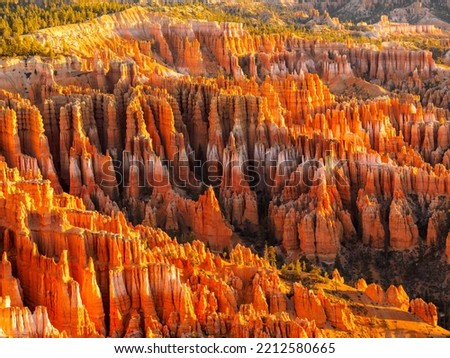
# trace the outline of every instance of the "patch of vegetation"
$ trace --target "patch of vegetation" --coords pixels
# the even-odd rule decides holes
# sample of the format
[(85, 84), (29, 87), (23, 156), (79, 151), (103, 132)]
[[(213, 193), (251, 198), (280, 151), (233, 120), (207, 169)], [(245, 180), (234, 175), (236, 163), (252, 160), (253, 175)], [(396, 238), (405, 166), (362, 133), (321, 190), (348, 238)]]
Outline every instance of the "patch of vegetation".
[[(352, 300), (350, 296), (346, 293), (342, 291), (336, 290), (338, 289), (334, 289), (332, 290), (325, 290), (325, 293), (335, 296), (335, 297), (343, 299), (347, 301), (348, 302), (352, 302)], [(357, 305), (352, 304), (355, 306)]]
[(54, 54), (51, 48), (44, 46), (35, 39), (31, 37), (21, 37), (21, 35), (33, 33), (38, 30), (49, 27), (83, 22), (99, 16), (116, 12), (121, 11), (132, 6), (134, 4), (122, 4), (114, 2), (92, 2), (66, 3), (61, 0), (52, 1), (44, 0), (42, 7), (31, 2), (9, 1), (0, 3), (0, 56), (28, 56), (32, 55), (53, 56)]
[(187, 243), (191, 243), (197, 239), (195, 233), (191, 230), (187, 230), (189, 231), (180, 231), (176, 237), (177, 237), (177, 239), (178, 243), (182, 244)]
[(0, 38), (0, 56), (10, 57), (11, 56), (31, 56), (36, 55), (52, 57), (54, 56), (54, 52), (52, 48), (48, 46), (43, 46), (41, 43), (31, 36), (24, 36), (22, 37), (16, 36), (12, 37), (6, 38)]
[(368, 312), (369, 312), (367, 308), (361, 305), (354, 304), (351, 300), (349, 306), (351, 308), (353, 312), (361, 316), (366, 317), (368, 316)]
[(279, 263), (280, 259), (277, 254), (275, 246), (271, 246), (265, 245), (263, 254), (263, 258), (267, 261), (268, 261), (271, 266), (277, 268)]
[(281, 267), (280, 276), (284, 279), (289, 280), (287, 281), (297, 282), (301, 280), (301, 274), (306, 271), (306, 262), (297, 260), (298, 261), (292, 262), (294, 263), (285, 264)]
[(427, 50), (432, 52), (436, 63), (441, 64), (443, 63), (445, 54), (449, 50), (448, 43), (448, 38), (443, 38), (439, 35), (416, 36), (410, 35), (389, 35), (389, 41), (393, 41), (398, 43), (408, 49), (415, 50)]

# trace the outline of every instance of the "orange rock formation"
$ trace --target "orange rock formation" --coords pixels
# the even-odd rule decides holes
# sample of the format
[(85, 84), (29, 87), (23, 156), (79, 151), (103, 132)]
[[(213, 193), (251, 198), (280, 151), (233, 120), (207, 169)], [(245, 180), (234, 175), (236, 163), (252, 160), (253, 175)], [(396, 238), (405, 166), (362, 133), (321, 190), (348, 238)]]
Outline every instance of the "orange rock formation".
[[(405, 316), (416, 326), (388, 327), (398, 334), (442, 336), (449, 333), (437, 325), (437, 307), (420, 299), (410, 300), (402, 285), (384, 290), (381, 285), (360, 280), (353, 289), (336, 270), (330, 280), (303, 271), (297, 283), (285, 279), (280, 271), (244, 244), (257, 249), (269, 240), (286, 261), (304, 258), (330, 265), (344, 255), (350, 244), (394, 254), (435, 248), (437, 260), (448, 266), (450, 258), (449, 209), (450, 181), (450, 133), (448, 99), (435, 87), (423, 86), (434, 81), (436, 66), (430, 52), (392, 48), (380, 50), (301, 39), (293, 34), (252, 35), (240, 24), (182, 20), (156, 16), (148, 9), (136, 7), (119, 14), (102, 17), (86, 24), (40, 30), (35, 36), (56, 48), (74, 37), (73, 53), (65, 58), (6, 61), (0, 73), (0, 187), (0, 336), (29, 337), (275, 337), (386, 336), (386, 328), (380, 323), (372, 333), (365, 329), (368, 317), (378, 317), (372, 309), (364, 317), (360, 313), (367, 304)], [(326, 85), (335, 79), (362, 78), (391, 89), (416, 91), (423, 97), (400, 93), (369, 100), (336, 97)], [(6, 75), (15, 69), (16, 86), (12, 86)]]

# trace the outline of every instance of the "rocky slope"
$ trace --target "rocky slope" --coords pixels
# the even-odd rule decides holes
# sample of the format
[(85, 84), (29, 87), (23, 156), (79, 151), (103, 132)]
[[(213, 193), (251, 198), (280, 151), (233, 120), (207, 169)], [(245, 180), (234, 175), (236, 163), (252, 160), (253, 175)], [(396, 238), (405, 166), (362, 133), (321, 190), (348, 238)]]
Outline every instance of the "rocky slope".
[[(303, 39), (292, 33), (252, 34), (241, 24), (182, 19), (154, 15), (149, 8), (136, 7), (121, 13), (96, 19), (89, 23), (40, 30), (35, 38), (63, 50), (67, 38), (73, 38), (70, 54), (53, 59), (3, 59), (0, 68), (0, 135), (1, 170), (0, 215), (2, 264), (0, 275), (0, 333), (7, 336), (172, 337), (190, 336), (283, 337), (352, 336), (442, 336), (449, 333), (438, 326), (440, 304), (448, 302), (449, 269), (450, 117), (445, 79), (449, 71), (435, 63), (430, 51), (413, 51), (391, 45), (381, 48)], [(433, 263), (445, 269), (434, 272), (443, 286), (437, 291), (428, 281), (408, 280), (407, 272), (389, 277), (370, 267), (354, 275), (349, 257), (354, 247), (379, 255), (413, 255), (422, 249), (433, 255)], [(266, 244), (276, 246), (279, 257), (287, 264), (301, 259), (322, 264), (328, 272), (341, 259), (350, 278), (376, 274), (387, 289), (360, 280), (355, 288), (345, 285), (336, 271), (331, 281), (312, 273), (300, 272), (294, 282), (258, 255)], [(353, 95), (332, 93), (341, 84), (354, 83)], [(417, 297), (424, 290), (438, 303), (438, 307)], [(358, 90), (373, 92), (378, 87), (384, 96), (360, 96)], [(446, 322), (446, 311), (442, 309), (441, 324)]]
[(365, 21), (372, 23), (376, 22), (382, 15), (388, 15), (398, 22), (403, 22), (417, 24), (434, 24), (448, 28), (448, 11), (450, 5), (447, 0), (390, 0), (381, 2), (376, 0), (367, 0), (363, 1), (349, 0), (340, 0), (327, 2), (311, 0), (302, 2), (301, 7), (307, 9), (315, 8), (323, 11), (327, 11), (343, 20), (349, 20), (354, 22)]

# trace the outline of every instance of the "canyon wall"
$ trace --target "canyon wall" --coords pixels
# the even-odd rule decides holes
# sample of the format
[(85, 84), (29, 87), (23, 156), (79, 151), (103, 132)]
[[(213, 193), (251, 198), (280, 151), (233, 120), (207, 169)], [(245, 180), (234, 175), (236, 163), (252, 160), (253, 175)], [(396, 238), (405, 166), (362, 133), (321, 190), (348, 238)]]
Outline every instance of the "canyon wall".
[[(2, 262), (0, 268), (0, 336), (145, 337), (225, 336), (230, 337), (309, 337), (332, 336), (334, 331), (368, 336), (358, 325), (367, 323), (347, 301), (337, 299), (326, 286), (312, 289), (301, 282), (286, 282), (280, 271), (245, 245), (258, 249), (271, 241), (287, 264), (303, 258), (332, 265), (351, 243), (378, 252), (414, 252), (423, 247), (436, 250), (436, 260), (448, 263), (449, 252), (450, 168), (450, 117), (445, 88), (424, 86), (435, 81), (436, 67), (431, 52), (389, 48), (383, 50), (302, 39), (292, 34), (252, 35), (240, 24), (159, 17), (140, 7), (80, 25), (70, 25), (38, 31), (37, 39), (57, 48), (70, 36), (76, 39), (72, 55), (54, 59), (4, 60), (0, 73), (0, 216)], [(402, 286), (384, 289), (361, 281), (354, 290), (364, 290), (363, 300), (405, 311), (421, 330), (429, 324), (439, 336), (436, 306), (417, 299), (410, 300)], [(333, 82), (360, 79), (364, 86), (382, 86), (399, 92), (375, 98), (336, 96), (330, 89)], [(329, 285), (345, 285), (337, 274)]]

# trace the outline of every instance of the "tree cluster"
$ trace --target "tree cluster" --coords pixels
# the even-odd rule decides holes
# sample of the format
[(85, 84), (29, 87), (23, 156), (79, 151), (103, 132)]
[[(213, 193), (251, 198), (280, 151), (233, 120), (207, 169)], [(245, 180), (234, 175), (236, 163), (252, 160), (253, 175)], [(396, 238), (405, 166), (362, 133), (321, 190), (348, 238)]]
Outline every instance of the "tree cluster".
[(107, 14), (121, 11), (131, 6), (131, 4), (123, 4), (116, 2), (104, 2), (82, 1), (75, 3), (67, 3), (62, 0), (42, 0), (38, 3), (33, 0), (25, 1), (14, 1), (0, 2), (0, 56), (24, 56), (35, 55), (52, 56), (53, 52), (51, 48), (44, 46), (31, 36), (21, 36), (25, 34), (30, 34), (40, 29), (50, 27), (83, 22)]

